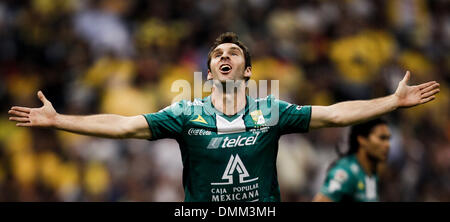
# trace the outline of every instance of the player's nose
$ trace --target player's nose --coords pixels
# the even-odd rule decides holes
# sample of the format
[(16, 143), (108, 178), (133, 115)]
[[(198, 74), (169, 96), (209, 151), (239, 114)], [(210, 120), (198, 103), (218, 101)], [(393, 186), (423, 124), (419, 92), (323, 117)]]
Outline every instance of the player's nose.
[(230, 57), (227, 55), (222, 55), (221, 57), (221, 61), (225, 60), (229, 60)]
[(384, 147), (384, 150), (387, 152), (389, 152), (390, 148), (390, 144), (386, 144)]

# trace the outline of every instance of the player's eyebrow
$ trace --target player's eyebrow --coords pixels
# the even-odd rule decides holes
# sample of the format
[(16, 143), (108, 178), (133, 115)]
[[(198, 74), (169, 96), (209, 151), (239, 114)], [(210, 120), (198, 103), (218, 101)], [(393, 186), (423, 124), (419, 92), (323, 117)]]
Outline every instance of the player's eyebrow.
[(240, 52), (241, 52), (241, 49), (238, 47), (232, 46), (234, 47), (230, 47), (230, 50), (236, 50)]
[(221, 48), (218, 48), (214, 49), (211, 53), (212, 56), (214, 54), (220, 52), (223, 50)]
[[(214, 49), (211, 53), (211, 55), (215, 55), (216, 53), (223, 52), (223, 49), (221, 48), (218, 48)], [(231, 51), (237, 51), (241, 53), (242, 53), (240, 48), (238, 47), (233, 46), (228, 49)]]

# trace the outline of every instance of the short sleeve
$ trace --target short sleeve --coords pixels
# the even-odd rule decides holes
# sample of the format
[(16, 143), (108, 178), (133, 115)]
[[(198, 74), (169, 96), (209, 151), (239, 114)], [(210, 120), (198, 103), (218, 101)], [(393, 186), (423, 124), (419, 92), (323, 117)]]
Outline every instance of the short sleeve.
[(147, 121), (152, 134), (150, 140), (154, 140), (166, 138), (176, 138), (180, 136), (183, 130), (184, 122), (184, 118), (183, 114), (186, 107), (186, 102), (183, 100), (165, 108), (156, 113), (144, 114), (143, 115)]
[(278, 104), (280, 112), (279, 123), (280, 130), (281, 134), (298, 133), (303, 133), (308, 132), (311, 116), (311, 106), (302, 106), (293, 104), (283, 101), (279, 100), (275, 100)]
[(324, 183), (320, 190), (321, 193), (326, 196), (332, 200), (336, 202), (342, 201), (345, 196), (350, 196), (353, 192), (355, 187), (354, 180), (351, 175), (350, 172), (341, 167), (333, 167), (328, 173)]

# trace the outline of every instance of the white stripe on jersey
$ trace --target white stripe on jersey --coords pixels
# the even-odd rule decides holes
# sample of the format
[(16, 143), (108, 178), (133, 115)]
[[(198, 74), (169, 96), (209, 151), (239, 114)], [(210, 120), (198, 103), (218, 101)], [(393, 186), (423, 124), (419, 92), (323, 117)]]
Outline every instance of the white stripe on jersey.
[(241, 115), (237, 117), (237, 118), (230, 122), (226, 119), (220, 116), (221, 115), (216, 115), (216, 120), (217, 134), (227, 134), (234, 133), (245, 132), (246, 128), (243, 118), (242, 119), (243, 115), (241, 113)]

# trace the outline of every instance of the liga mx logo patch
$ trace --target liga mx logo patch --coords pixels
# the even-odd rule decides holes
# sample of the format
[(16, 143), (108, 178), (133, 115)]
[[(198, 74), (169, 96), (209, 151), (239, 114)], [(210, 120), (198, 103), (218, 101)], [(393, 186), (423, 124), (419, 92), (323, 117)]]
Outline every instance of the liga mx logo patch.
[(261, 111), (262, 110), (256, 110), (250, 113), (250, 114), (255, 124), (256, 125), (260, 126), (265, 124), (265, 120), (263, 115)]

